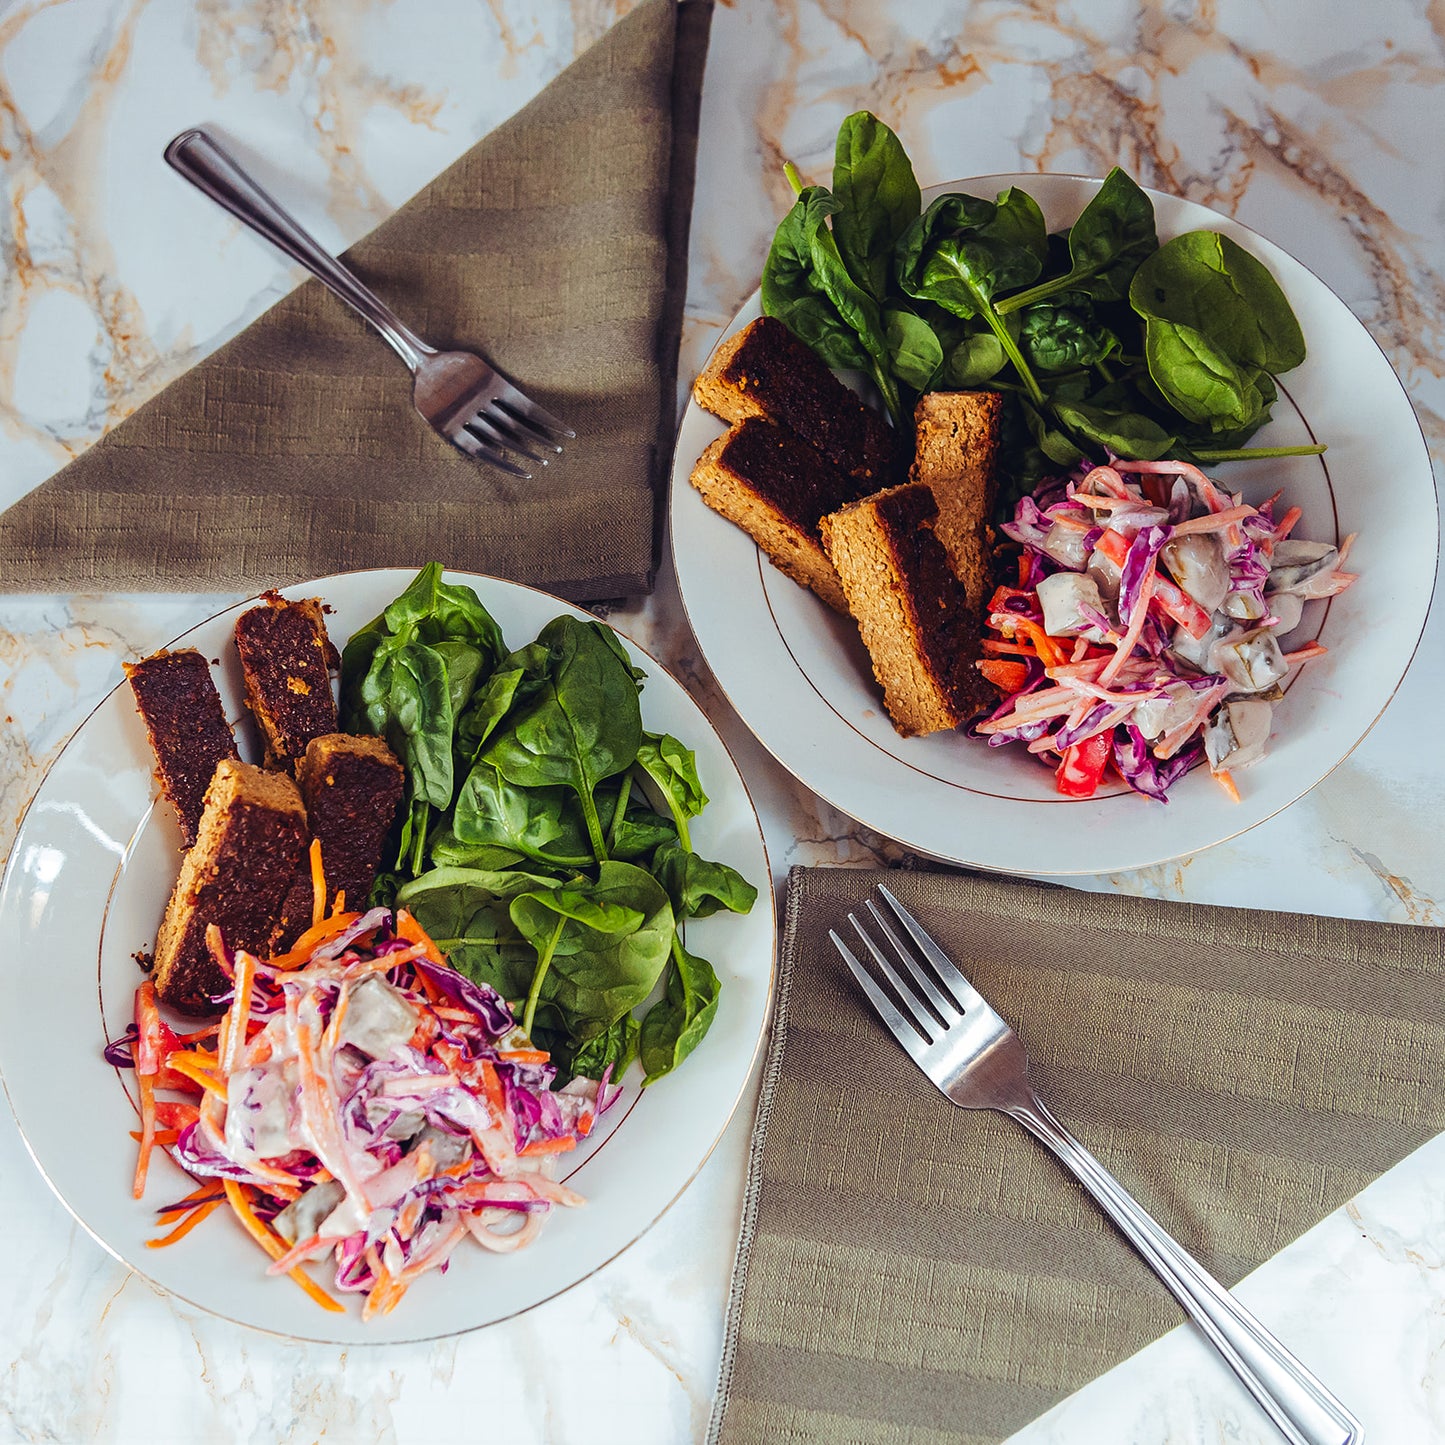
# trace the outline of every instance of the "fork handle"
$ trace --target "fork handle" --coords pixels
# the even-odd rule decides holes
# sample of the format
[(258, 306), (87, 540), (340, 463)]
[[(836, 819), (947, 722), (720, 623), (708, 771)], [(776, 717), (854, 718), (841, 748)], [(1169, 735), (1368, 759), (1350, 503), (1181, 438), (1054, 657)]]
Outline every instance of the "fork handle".
[(413, 371), (434, 350), (413, 333), (366, 285), (325, 249), (204, 130), (195, 127), (176, 136), (165, 149), (164, 159), (184, 178), (311, 273), (382, 335)]
[(1158, 1225), (1101, 1164), (1036, 1097), (1005, 1110), (1047, 1146), (1070, 1169), (1150, 1265), (1216, 1348), (1292, 1445), (1361, 1445), (1364, 1429), (1336, 1397), (1231, 1294)]

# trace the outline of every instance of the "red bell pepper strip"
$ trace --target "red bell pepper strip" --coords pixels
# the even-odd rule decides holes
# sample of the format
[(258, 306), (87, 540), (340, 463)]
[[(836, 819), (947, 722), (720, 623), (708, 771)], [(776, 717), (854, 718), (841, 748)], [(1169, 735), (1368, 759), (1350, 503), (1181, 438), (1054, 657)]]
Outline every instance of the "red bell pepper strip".
[(1102, 778), (1105, 767), (1112, 750), (1112, 736), (1108, 730), (1094, 735), (1065, 749), (1056, 774), (1056, 790), (1065, 797), (1088, 798), (1093, 796)]

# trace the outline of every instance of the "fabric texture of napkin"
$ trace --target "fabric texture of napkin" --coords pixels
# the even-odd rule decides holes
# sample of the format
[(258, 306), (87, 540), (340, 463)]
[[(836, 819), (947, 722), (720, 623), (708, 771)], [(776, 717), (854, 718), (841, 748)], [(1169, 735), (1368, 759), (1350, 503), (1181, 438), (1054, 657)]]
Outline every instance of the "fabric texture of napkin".
[(1440, 1008), (1445, 946), (1442, 930), (1139, 900), (960, 874), (800, 868), (790, 876), (777, 1018), (765, 1070), (710, 1445), (809, 1440), (894, 1445), (993, 1445), (1182, 1320), (1182, 1311), (1070, 1174), (1012, 1119), (950, 1105), (884, 1029), (827, 938), (885, 881), (1022, 1037), (1040, 1095), (1154, 1217), (1225, 1284), (1232, 1285), (1445, 1126), (1445, 1027)]
[(0, 515), (0, 589), (11, 591), (116, 590), (251, 591), (344, 570), (442, 561), (591, 601), (645, 593), (651, 588), (657, 552), (656, 497), (671, 444), (697, 113), (711, 8), (698, 0), (644, 0), (548, 87), (346, 254), (356, 271), (432, 345), (478, 350), (578, 433), (563, 458), (522, 482), (463, 457), (411, 409), (409, 372), (380, 338), (315, 281), (308, 281), (124, 421), (68, 467)]

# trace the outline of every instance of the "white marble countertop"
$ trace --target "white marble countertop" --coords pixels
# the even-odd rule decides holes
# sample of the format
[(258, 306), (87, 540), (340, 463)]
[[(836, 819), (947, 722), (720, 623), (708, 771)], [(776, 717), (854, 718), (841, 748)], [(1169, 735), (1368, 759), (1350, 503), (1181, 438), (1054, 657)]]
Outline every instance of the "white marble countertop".
[[(1439, 15), (1422, 3), (1279, 0), (1275, 4), (896, 0), (732, 0), (717, 7), (704, 99), (682, 377), (690, 377), (721, 326), (755, 285), (772, 227), (788, 201), (780, 160), (824, 169), (841, 116), (867, 105), (899, 129), (925, 183), (994, 171), (1129, 169), (1140, 180), (1235, 214), (1311, 266), (1370, 328), (1411, 393), (1436, 459), (1444, 439), (1445, 251), (1439, 109), (1445, 70)], [(526, 99), (630, 6), (620, 0), (296, 0), (11, 0), (0, 20), (0, 505), (24, 493), (293, 285), (298, 275), (169, 174), (161, 146), (185, 125), (212, 123), (246, 150), (263, 178), (333, 247), (354, 240)], [(7, 1222), (0, 1352), (0, 1438), (25, 1441), (445, 1439), (465, 1420), (511, 1442), (670, 1442), (700, 1438), (711, 1406), (751, 1119), (750, 1097), (695, 1183), (649, 1235), (597, 1276), (517, 1320), (440, 1344), (357, 1350), (282, 1344), (175, 1305), (98, 1248), (40, 1183), (8, 1113), (0, 1113), (0, 1206)], [(1438, 823), (1445, 759), (1419, 745), (1419, 721), (1445, 707), (1438, 615), (1396, 700), (1362, 746), (1310, 796), (1250, 834), (1193, 858), (1083, 885), (1122, 892), (1439, 925), (1445, 901), (1445, 851)], [(1445, 1398), (1434, 1373), (1445, 1338), (1445, 1143), (1435, 1140), (1240, 1285), (1241, 1296), (1361, 1414), (1375, 1443), (1445, 1439)], [(118, 678), (121, 660), (151, 651), (217, 607), (208, 597), (0, 597), (0, 852), (8, 848), (26, 803), (68, 735)], [(1021, 1432), (1015, 1442), (1272, 1442), (1278, 1437), (1200, 1339), (1181, 1328)], [(792, 782), (732, 717), (695, 649), (666, 574), (655, 597), (613, 619), (673, 665), (727, 736), (758, 800), (777, 877), (795, 863), (895, 860), (898, 847), (859, 828)]]

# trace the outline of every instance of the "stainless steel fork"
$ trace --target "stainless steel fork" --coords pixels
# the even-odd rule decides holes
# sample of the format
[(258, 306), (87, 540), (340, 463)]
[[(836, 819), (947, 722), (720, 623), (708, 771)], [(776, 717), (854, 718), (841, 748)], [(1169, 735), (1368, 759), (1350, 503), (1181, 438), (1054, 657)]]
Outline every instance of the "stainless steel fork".
[(532, 473), (518, 461), (543, 464), (562, 451), (561, 441), (576, 433), (527, 396), (476, 353), (437, 350), (421, 339), (341, 262), (331, 255), (203, 129), (189, 129), (173, 139), (163, 152), (167, 162), (196, 187), (313, 274), (381, 334), (413, 372), (413, 402), (424, 419), (462, 452), (511, 474), (530, 479)]
[(898, 997), (896, 1004), (835, 930), (829, 936), (863, 990), (898, 1041), (951, 1102), (963, 1108), (1000, 1110), (1023, 1125), (1070, 1169), (1150, 1265), (1293, 1445), (1360, 1445), (1363, 1427), (1325, 1386), (1151, 1218), (1038, 1098), (1029, 1080), (1026, 1054), (1017, 1036), (887, 888), (878, 888), (924, 962), (908, 947), (871, 899), (865, 904), (909, 980), (903, 978), (854, 913), (847, 916), (878, 969)]

